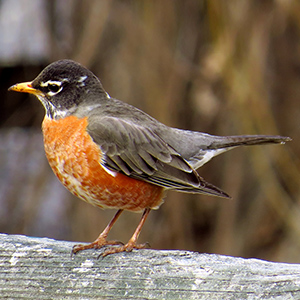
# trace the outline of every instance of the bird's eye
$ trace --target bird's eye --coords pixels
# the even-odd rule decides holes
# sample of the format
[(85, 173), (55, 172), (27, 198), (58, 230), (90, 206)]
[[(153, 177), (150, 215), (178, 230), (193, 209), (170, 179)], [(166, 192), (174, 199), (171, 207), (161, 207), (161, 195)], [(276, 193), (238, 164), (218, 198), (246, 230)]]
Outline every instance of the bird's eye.
[(50, 96), (53, 96), (59, 93), (63, 88), (61, 85), (55, 84), (48, 84), (47, 89), (48, 87), (48, 93), (46, 93)]
[(49, 92), (56, 93), (61, 89), (61, 86), (60, 86), (56, 84), (48, 84), (48, 88)]
[(46, 82), (42, 82), (40, 83), (40, 87), (43, 92), (49, 96), (53, 96), (59, 93), (63, 88), (63, 82), (67, 80), (65, 80), (59, 81), (49, 80)]

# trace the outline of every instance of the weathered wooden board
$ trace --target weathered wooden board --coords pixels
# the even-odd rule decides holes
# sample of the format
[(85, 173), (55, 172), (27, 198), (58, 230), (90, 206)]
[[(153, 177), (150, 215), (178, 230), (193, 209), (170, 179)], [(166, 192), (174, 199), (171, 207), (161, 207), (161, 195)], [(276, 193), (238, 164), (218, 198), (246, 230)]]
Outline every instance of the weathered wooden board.
[(300, 299), (300, 266), (295, 264), (273, 263), (255, 259), (247, 259), (211, 254), (202, 254), (185, 251), (172, 251), (142, 250), (112, 255), (104, 258), (96, 259), (102, 250), (88, 250), (71, 257), (71, 248), (74, 243), (43, 238), (35, 238), (17, 235), (0, 234), (0, 299), (7, 299), (211, 299)]

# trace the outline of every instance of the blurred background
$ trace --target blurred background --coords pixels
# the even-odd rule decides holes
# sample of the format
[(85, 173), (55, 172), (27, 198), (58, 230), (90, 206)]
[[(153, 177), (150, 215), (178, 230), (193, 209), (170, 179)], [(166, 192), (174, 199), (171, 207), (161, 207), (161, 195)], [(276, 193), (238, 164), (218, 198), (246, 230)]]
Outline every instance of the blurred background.
[[(43, 106), (31, 95), (7, 92), (7, 88), (15, 83), (32, 80), (49, 63), (62, 58), (69, 58), (82, 63), (97, 75), (110, 95), (140, 108), (167, 125), (219, 135), (258, 134), (287, 135), (294, 140), (284, 145), (260, 146), (236, 149), (218, 157), (200, 169), (198, 173), (208, 181), (220, 187), (232, 196), (234, 200), (170, 192), (159, 210), (151, 213), (143, 229), (139, 242), (149, 241), (154, 249), (181, 249), (246, 257), (255, 257), (269, 260), (300, 263), (300, 141), (300, 2), (296, 0), (232, 0), (228, 1), (180, 0), (149, 1), (145, 0), (111, 1), (89, 0), (1, 0), (0, 8), (0, 231), (4, 233), (44, 236), (57, 239), (92, 242), (107, 224), (115, 212), (110, 210), (103, 211), (75, 198), (61, 186), (49, 167), (44, 154), (40, 127), (44, 114)], [(120, 217), (109, 237), (127, 242), (142, 215), (126, 212)]]

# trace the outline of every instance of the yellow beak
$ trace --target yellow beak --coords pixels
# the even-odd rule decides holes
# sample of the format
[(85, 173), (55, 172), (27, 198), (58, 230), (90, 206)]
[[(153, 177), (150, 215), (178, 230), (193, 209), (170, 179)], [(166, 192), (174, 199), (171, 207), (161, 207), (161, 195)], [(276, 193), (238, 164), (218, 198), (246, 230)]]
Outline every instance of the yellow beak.
[(31, 82), (26, 82), (22, 83), (19, 83), (12, 86), (7, 90), (9, 91), (13, 91), (27, 93), (33, 94), (35, 95), (42, 94), (42, 92), (32, 87), (32, 86)]

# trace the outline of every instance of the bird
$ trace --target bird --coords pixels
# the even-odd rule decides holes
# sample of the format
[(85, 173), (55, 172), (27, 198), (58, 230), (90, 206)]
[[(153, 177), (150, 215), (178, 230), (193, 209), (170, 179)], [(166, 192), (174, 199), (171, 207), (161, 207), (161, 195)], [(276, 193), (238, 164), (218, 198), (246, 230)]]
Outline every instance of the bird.
[[(226, 198), (231, 198), (228, 194), (219, 188), (207, 182), (198, 174), (197, 169), (218, 155), (239, 146), (275, 143), (283, 144), (292, 139), (285, 136), (257, 135), (218, 136), (200, 132), (175, 128), (163, 124), (141, 110), (124, 102), (111, 97), (104, 89), (99, 79), (89, 70), (77, 62), (67, 59), (63, 59), (54, 62), (44, 68), (33, 81), (15, 84), (9, 88), (10, 91), (23, 92), (35, 95), (45, 108), (45, 115), (42, 125), (45, 153), (52, 170), (61, 182), (71, 193), (94, 206), (106, 209), (116, 209), (117, 211), (112, 219), (93, 243), (74, 245), (72, 249), (73, 255), (85, 249), (99, 249), (105, 246), (102, 256), (144, 248), (148, 244), (138, 244), (137, 241), (143, 226), (151, 210), (158, 209), (163, 202), (167, 191), (172, 190), (189, 193), (204, 194)], [(126, 244), (116, 241), (107, 240), (108, 233), (124, 210), (143, 213), (138, 225), (132, 236)]]

